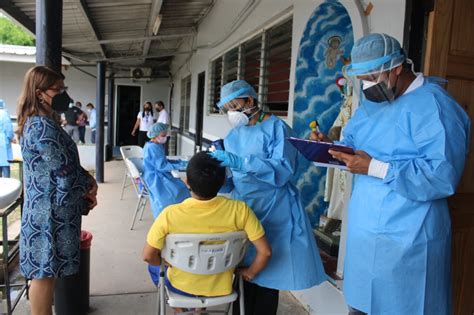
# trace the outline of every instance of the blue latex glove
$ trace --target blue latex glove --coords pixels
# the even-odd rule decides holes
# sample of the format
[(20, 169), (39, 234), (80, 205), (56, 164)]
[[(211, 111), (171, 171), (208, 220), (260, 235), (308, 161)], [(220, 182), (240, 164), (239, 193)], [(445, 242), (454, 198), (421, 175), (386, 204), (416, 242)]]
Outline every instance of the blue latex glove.
[(221, 166), (229, 167), (229, 168), (241, 170), (242, 168), (243, 159), (240, 157), (232, 153), (225, 151), (221, 150), (217, 150), (209, 154), (213, 157), (221, 162)]

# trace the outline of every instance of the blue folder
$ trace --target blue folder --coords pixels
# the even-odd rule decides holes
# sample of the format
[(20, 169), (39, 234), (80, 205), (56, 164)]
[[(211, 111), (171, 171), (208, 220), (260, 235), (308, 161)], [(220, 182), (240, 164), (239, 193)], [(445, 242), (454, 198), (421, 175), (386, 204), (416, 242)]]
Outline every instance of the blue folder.
[(330, 149), (335, 151), (339, 151), (350, 154), (355, 154), (352, 148), (347, 146), (325, 142), (290, 137), (287, 138), (290, 142), (304, 157), (310, 161), (314, 162), (315, 166), (338, 168), (343, 169), (347, 169), (346, 165), (343, 162), (336, 159), (331, 156), (328, 151)]

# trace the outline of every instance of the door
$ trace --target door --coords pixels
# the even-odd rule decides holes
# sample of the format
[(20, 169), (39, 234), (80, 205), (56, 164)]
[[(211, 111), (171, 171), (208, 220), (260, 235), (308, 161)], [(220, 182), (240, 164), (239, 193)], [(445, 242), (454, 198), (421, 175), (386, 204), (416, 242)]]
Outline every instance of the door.
[(116, 136), (117, 142), (119, 146), (128, 145), (137, 145), (137, 137), (133, 137), (131, 133), (136, 120), (137, 115), (140, 110), (141, 96), (141, 86), (137, 86), (117, 85), (117, 109), (118, 115), (117, 119)]
[(195, 127), (196, 125), (195, 136), (195, 144), (196, 148), (202, 149), (202, 144), (203, 124), (204, 104), (205, 82), (205, 72), (201, 72), (198, 76), (197, 96), (196, 107), (197, 110), (196, 115), (196, 122)]
[[(427, 45), (424, 72), (430, 75), (442, 77), (448, 79), (447, 90), (455, 98), (468, 113), (472, 122), (474, 119), (474, 0), (435, 0), (434, 11), (430, 14), (427, 41)], [(466, 164), (463, 177), (455, 195), (449, 200), (452, 223), (453, 235), (452, 268), (454, 315), (474, 315), (474, 176), (474, 138), (471, 130), (470, 152)]]

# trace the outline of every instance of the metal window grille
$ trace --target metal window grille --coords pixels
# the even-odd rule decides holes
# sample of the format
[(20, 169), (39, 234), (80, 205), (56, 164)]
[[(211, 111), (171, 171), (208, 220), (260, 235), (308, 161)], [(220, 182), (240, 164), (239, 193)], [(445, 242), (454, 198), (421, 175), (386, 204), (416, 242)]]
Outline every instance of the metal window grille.
[(209, 89), (209, 94), (208, 96), (210, 113), (219, 113), (219, 109), (216, 105), (220, 98), (220, 91), (222, 86), (223, 78), (222, 74), (224, 69), (222, 65), (223, 61), (223, 57), (222, 56), (211, 62), (210, 68), (209, 85), (208, 83)]
[(290, 80), (292, 33), (292, 19), (268, 30), (265, 34), (265, 47), (263, 81), (264, 96), (261, 102), (264, 106), (266, 110), (277, 115), (287, 115), (288, 110), (289, 94)]
[(252, 85), (257, 93), (258, 94), (260, 90), (259, 85), (260, 74), (261, 64), (262, 42), (262, 35), (259, 36), (250, 40), (246, 42), (242, 46), (242, 79), (247, 81), (248, 83)]
[(216, 105), (219, 100), (221, 88), (225, 84), (234, 80), (241, 79), (245, 80), (253, 86), (258, 95), (258, 101), (264, 106), (265, 110), (277, 115), (286, 116), (288, 112), (290, 78), (292, 35), (292, 19), (283, 22), (265, 31), (253, 38), (234, 48), (211, 62), (209, 69), (210, 74), (209, 79), (209, 92), (208, 96), (210, 113), (218, 113), (219, 110)]
[(184, 78), (181, 81), (180, 105), (180, 131), (182, 132), (184, 131), (189, 132), (190, 105), (191, 83), (191, 75), (189, 75)]

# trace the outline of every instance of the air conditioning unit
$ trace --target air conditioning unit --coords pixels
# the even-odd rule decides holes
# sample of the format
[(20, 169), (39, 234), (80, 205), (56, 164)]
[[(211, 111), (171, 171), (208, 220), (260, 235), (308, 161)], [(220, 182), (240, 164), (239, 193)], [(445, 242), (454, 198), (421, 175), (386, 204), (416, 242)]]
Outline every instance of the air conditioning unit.
[(132, 70), (130, 74), (132, 78), (132, 80), (137, 81), (151, 81), (152, 69), (150, 68), (138, 67), (130, 69)]

